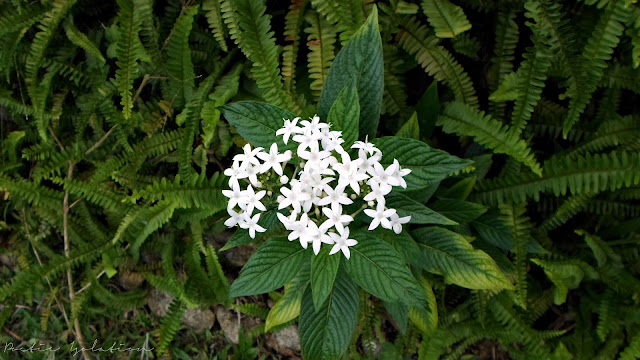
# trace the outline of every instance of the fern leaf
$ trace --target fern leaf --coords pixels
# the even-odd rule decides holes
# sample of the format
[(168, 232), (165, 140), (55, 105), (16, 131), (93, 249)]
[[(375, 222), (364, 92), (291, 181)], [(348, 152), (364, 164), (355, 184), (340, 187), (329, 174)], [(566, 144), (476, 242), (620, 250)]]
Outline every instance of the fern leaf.
[(335, 27), (324, 18), (313, 12), (309, 11), (305, 16), (305, 20), (310, 25), (303, 30), (308, 34), (307, 41), (307, 45), (309, 49), (308, 60), (309, 77), (313, 80), (310, 86), (313, 95), (316, 101), (318, 101), (332, 62), (335, 58), (335, 51), (336, 31)]
[(346, 1), (330, 0), (310, 0), (316, 12), (326, 19), (327, 23), (334, 26), (340, 35), (341, 43), (344, 45), (357, 29), (363, 21), (364, 17), (361, 12), (359, 13), (354, 11), (354, 7), (361, 7), (362, 3), (360, 0), (350, 0)]
[(412, 54), (429, 75), (433, 76), (437, 80), (446, 83), (452, 90), (457, 101), (473, 106), (477, 105), (478, 102), (473, 85), (469, 76), (449, 52), (441, 46), (437, 45), (438, 39), (428, 35), (428, 29), (414, 18), (409, 18), (403, 24), (403, 28), (399, 34), (399, 43), (408, 53)]
[(210, 28), (216, 40), (222, 49), (226, 52), (228, 49), (225, 39), (227, 32), (222, 18), (221, 9), (221, 5), (220, 0), (205, 0), (202, 7), (206, 12), (206, 17)]
[(203, 122), (202, 127), (202, 137), (205, 148), (209, 148), (216, 134), (221, 113), (218, 107), (224, 105), (236, 95), (239, 88), (241, 75), (244, 68), (242, 64), (237, 64), (231, 71), (221, 78), (213, 93), (209, 95), (209, 100), (204, 105), (201, 114)]
[(159, 75), (164, 75), (165, 71), (159, 44), (159, 32), (156, 26), (156, 19), (153, 13), (154, 0), (133, 0), (135, 11), (139, 14), (141, 23), (140, 34), (142, 42), (149, 55), (153, 70)]
[(605, 154), (588, 154), (571, 158), (564, 156), (555, 156), (544, 162), (544, 172), (542, 176), (538, 176), (532, 173), (524, 173), (514, 177), (499, 178), (478, 182), (474, 198), (488, 204), (495, 204), (507, 201), (522, 202), (530, 196), (537, 201), (541, 192), (550, 192), (557, 196), (565, 195), (569, 192), (574, 195), (585, 194), (593, 194), (606, 190), (614, 190), (640, 184), (640, 157), (639, 153), (612, 152)]
[(116, 71), (116, 84), (121, 96), (121, 102), (125, 119), (130, 118), (133, 106), (132, 95), (133, 83), (138, 74), (138, 61), (144, 57), (144, 49), (138, 35), (141, 25), (141, 20), (140, 15), (131, 0), (118, 0), (120, 11), (118, 16), (119, 20), (119, 35), (116, 47), (117, 60), (115, 64), (119, 67)]
[(627, 21), (630, 13), (625, 6), (624, 1), (620, 0), (616, 0), (610, 3), (600, 20), (586, 46), (582, 55), (582, 67), (580, 70), (582, 75), (576, 86), (567, 90), (570, 97), (569, 110), (566, 118), (563, 124), (563, 137), (566, 138), (569, 131), (578, 120), (581, 114), (583, 113), (604, 73), (603, 71), (607, 66), (607, 61), (611, 59), (611, 55), (618, 44), (624, 28), (623, 24)]
[(610, 118), (601, 123), (597, 130), (586, 137), (584, 141), (573, 148), (568, 154), (572, 156), (577, 154), (581, 154), (589, 152), (598, 152), (618, 146), (632, 144), (640, 137), (640, 117), (632, 115), (622, 117), (615, 115), (613, 116), (609, 115)]
[(504, 204), (500, 206), (500, 210), (503, 220), (509, 228), (514, 242), (513, 251), (515, 258), (515, 272), (516, 276), (515, 291), (517, 302), (523, 309), (527, 309), (527, 248), (530, 238), (530, 229), (529, 218), (525, 216), (526, 208), (524, 203), (519, 204), (512, 204), (508, 205)]
[(540, 175), (542, 170), (525, 142), (507, 127), (480, 111), (475, 110), (467, 105), (455, 102), (452, 102), (446, 106), (441, 115), (437, 121), (437, 125), (443, 126), (443, 131), (450, 133), (454, 133), (463, 136), (472, 136), (475, 141), (491, 149), (497, 153), (503, 153), (512, 156), (513, 158), (526, 165), (535, 173)]
[(293, 93), (295, 90), (295, 75), (297, 55), (300, 43), (300, 31), (304, 18), (304, 11), (306, 3), (306, 0), (292, 0), (289, 10), (285, 17), (285, 30), (284, 32), (285, 40), (289, 42), (284, 48), (282, 69), (282, 73), (285, 91)]
[[(519, 33), (519, 28), (515, 21), (516, 14), (513, 10), (509, 12), (502, 12), (498, 14), (496, 25), (496, 38), (494, 50), (494, 57), (491, 59), (492, 65), (489, 75), (489, 88), (492, 92), (497, 90), (499, 86), (503, 81), (507, 74), (512, 73), (515, 47), (518, 41)], [(505, 104), (501, 103), (497, 103), (490, 102), (490, 113), (497, 118), (502, 118), (504, 113)]]
[(161, 228), (164, 224), (170, 220), (173, 215), (175, 209), (177, 208), (177, 204), (167, 201), (163, 201), (141, 211), (136, 219), (144, 224), (144, 227), (140, 233), (132, 241), (130, 251), (134, 257), (134, 261), (137, 262), (140, 254), (140, 249), (147, 238), (154, 232)]
[(592, 197), (586, 194), (582, 194), (569, 197), (561, 204), (551, 216), (547, 217), (537, 229), (540, 232), (547, 232), (560, 226), (565, 223), (579, 212), (587, 208), (588, 204), (592, 201)]
[(463, 11), (459, 6), (453, 4), (447, 0), (423, 0), (422, 4), (422, 8), (430, 24), (434, 27), (436, 36), (440, 38), (454, 38), (459, 34), (471, 29), (471, 25)]
[(73, 23), (70, 17), (63, 25), (68, 39), (75, 45), (80, 47), (88, 53), (94, 56), (104, 62), (105, 60), (100, 51), (91, 41), (87, 36), (78, 30)]
[(262, 1), (240, 0), (225, 0), (222, 6), (223, 17), (229, 29), (231, 37), (253, 64), (251, 71), (260, 89), (262, 89), (265, 100), (274, 105), (291, 111), (295, 113), (302, 113), (301, 109), (290, 94), (284, 89), (280, 73), (277, 49), (270, 24), (270, 15), (266, 14), (266, 7)]
[(180, 176), (178, 176), (171, 182), (167, 182), (167, 177), (134, 194), (134, 198), (138, 199), (142, 197), (148, 201), (153, 202), (161, 200), (171, 201), (181, 208), (201, 208), (216, 209), (220, 210), (226, 208), (226, 202), (221, 192), (226, 178), (219, 173), (215, 173), (209, 180), (204, 172), (203, 174), (193, 177), (190, 181), (185, 183), (181, 181)]
[(55, 34), (60, 23), (71, 7), (75, 4), (76, 0), (55, 0), (52, 4), (52, 9), (48, 11), (38, 26), (40, 31), (36, 34), (31, 46), (30, 52), (26, 64), (26, 80), (31, 85), (37, 85), (37, 73), (43, 61), (46, 49), (49, 43)]
[(34, 24), (44, 18), (47, 10), (49, 10), (48, 6), (39, 2), (34, 2), (25, 7), (22, 7), (17, 9), (9, 7), (9, 5), (5, 4), (3, 9), (3, 13), (0, 17), (0, 38), (2, 38), (9, 34), (30, 28)]
[(193, 144), (199, 128), (200, 115), (204, 106), (205, 100), (212, 88), (218, 74), (212, 73), (200, 84), (198, 89), (181, 114), (178, 115), (176, 122), (185, 124), (186, 132), (178, 148), (179, 162), (179, 173), (184, 181), (189, 182), (195, 173), (192, 164)]
[(174, 299), (169, 306), (167, 313), (161, 321), (160, 327), (158, 335), (159, 341), (157, 350), (159, 354), (163, 354), (171, 343), (180, 327), (181, 323), (186, 307), (180, 300)]
[(198, 11), (199, 5), (188, 7), (177, 20), (170, 34), (167, 44), (167, 63), (168, 83), (167, 81), (168, 92), (166, 96), (171, 100), (176, 108), (184, 106), (191, 98), (195, 89), (195, 76), (188, 39), (193, 25), (194, 18)]
[(636, 331), (635, 335), (629, 337), (629, 344), (620, 354), (619, 360), (632, 360), (640, 358), (640, 333)]

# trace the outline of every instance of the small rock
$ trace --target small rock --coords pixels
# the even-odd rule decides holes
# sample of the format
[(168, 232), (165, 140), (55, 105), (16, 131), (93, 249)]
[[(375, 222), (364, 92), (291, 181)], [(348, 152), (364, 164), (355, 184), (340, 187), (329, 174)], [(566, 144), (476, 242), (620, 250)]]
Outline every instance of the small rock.
[(232, 343), (236, 344), (238, 343), (240, 326), (242, 326), (243, 331), (246, 333), (254, 329), (264, 322), (260, 319), (252, 316), (240, 315), (240, 324), (238, 321), (238, 315), (235, 311), (227, 309), (219, 305), (215, 310), (215, 314), (222, 329), (226, 336)]
[(161, 317), (165, 316), (168, 310), (170, 303), (173, 301), (174, 297), (166, 292), (155, 289), (153, 289), (149, 294), (147, 301), (150, 309), (156, 315)]
[(185, 325), (193, 329), (196, 333), (200, 333), (214, 326), (215, 320), (215, 314), (211, 310), (207, 309), (202, 310), (198, 308), (192, 308), (186, 310), (182, 320)]
[(121, 286), (127, 290), (131, 290), (134, 289), (139, 288), (143, 281), (144, 281), (144, 277), (140, 273), (136, 272), (126, 271), (128, 272), (118, 272), (118, 279)]
[(293, 325), (275, 333), (274, 334), (274, 338), (277, 346), (281, 349), (289, 349), (295, 351), (300, 351), (300, 347), (299, 334), (298, 329), (296, 325)]
[(228, 310), (220, 306), (215, 308), (215, 314), (219, 324), (225, 335), (232, 343), (237, 344), (239, 336), (239, 323), (238, 318), (235, 312)]

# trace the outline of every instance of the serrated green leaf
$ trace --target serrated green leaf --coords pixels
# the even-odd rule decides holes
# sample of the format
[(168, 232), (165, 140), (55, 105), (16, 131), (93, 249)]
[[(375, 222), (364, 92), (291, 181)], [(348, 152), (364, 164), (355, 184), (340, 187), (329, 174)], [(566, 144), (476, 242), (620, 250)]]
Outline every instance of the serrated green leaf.
[(397, 213), (400, 217), (411, 216), (409, 223), (420, 224), (456, 225), (458, 223), (434, 211), (424, 205), (401, 193), (393, 191), (385, 196), (386, 207), (396, 209)]
[(351, 82), (354, 76), (357, 82), (357, 90), (360, 108), (359, 127), (359, 138), (364, 139), (367, 135), (371, 140), (375, 135), (380, 115), (383, 91), (383, 67), (382, 42), (378, 26), (378, 18), (377, 9), (375, 5), (367, 20), (353, 36), (338, 54), (332, 64), (324, 84), (318, 105), (318, 112), (321, 119), (326, 119), (334, 102), (345, 85)]
[(400, 137), (408, 138), (418, 140), (420, 139), (420, 130), (418, 122), (418, 117), (415, 111), (410, 118), (398, 131), (395, 136)]
[(292, 150), (296, 148), (293, 141), (289, 141), (288, 146), (284, 144), (282, 137), (276, 135), (276, 131), (282, 127), (284, 123), (284, 119), (294, 119), (296, 116), (290, 112), (269, 104), (250, 101), (241, 101), (229, 104), (220, 108), (224, 116), (230, 124), (234, 126), (240, 135), (254, 145), (260, 147), (269, 148), (273, 142), (278, 143), (278, 148), (280, 152), (288, 149)]
[(233, 297), (254, 295), (268, 292), (280, 288), (295, 275), (307, 258), (308, 252), (306, 254), (304, 249), (294, 243), (290, 243), (286, 238), (273, 238), (266, 241), (251, 257), (247, 263), (243, 268), (238, 278), (232, 284), (230, 290), (230, 296)]
[(353, 80), (345, 85), (339, 93), (329, 112), (327, 122), (333, 124), (332, 130), (342, 131), (342, 138), (345, 142), (342, 146), (346, 149), (350, 148), (353, 143), (358, 139), (358, 134), (360, 111), (357, 88), (357, 82), (354, 77)]
[(357, 287), (344, 271), (340, 271), (337, 277), (332, 290), (328, 298), (320, 309), (315, 310), (311, 291), (308, 289), (303, 297), (299, 323), (300, 331), (300, 343), (304, 359), (339, 359), (346, 350), (356, 326), (359, 306)]
[(464, 168), (472, 164), (472, 161), (458, 158), (445, 152), (432, 148), (425, 143), (411, 139), (395, 137), (383, 137), (374, 139), (373, 143), (382, 151), (383, 156), (380, 163), (387, 166), (393, 163), (394, 159), (397, 159), (402, 168), (406, 168), (411, 169), (411, 173), (404, 177), (407, 184), (407, 190), (415, 190), (423, 188), (430, 184), (437, 182), (447, 177), (451, 174)]
[(375, 296), (384, 301), (393, 302), (401, 302), (409, 305), (424, 306), (426, 299), (417, 282), (405, 264), (401, 256), (394, 250), (392, 246), (383, 241), (364, 232), (355, 232), (352, 237), (358, 241), (356, 246), (350, 247), (351, 256), (349, 260), (345, 262), (345, 267), (356, 283)]
[(310, 266), (304, 265), (292, 280), (285, 284), (285, 293), (274, 305), (267, 316), (265, 324), (265, 331), (269, 331), (273, 327), (289, 322), (299, 316), (301, 307), (302, 298), (307, 288), (311, 283), (310, 270)]
[(340, 263), (340, 253), (331, 255), (329, 255), (330, 247), (323, 247), (317, 256), (313, 256), (311, 263), (311, 282), (314, 306), (317, 311), (324, 303), (324, 302), (328, 297), (332, 289)]
[(477, 218), (487, 211), (486, 207), (480, 204), (463, 200), (455, 199), (440, 199), (430, 204), (432, 210), (458, 223), (467, 223)]
[(466, 288), (475, 289), (513, 289), (513, 286), (500, 270), (493, 259), (481, 250), (475, 249), (463, 236), (442, 228), (434, 227), (426, 227), (412, 232), (413, 237), (421, 248), (423, 259), (422, 263), (425, 270), (444, 276), (447, 281)]

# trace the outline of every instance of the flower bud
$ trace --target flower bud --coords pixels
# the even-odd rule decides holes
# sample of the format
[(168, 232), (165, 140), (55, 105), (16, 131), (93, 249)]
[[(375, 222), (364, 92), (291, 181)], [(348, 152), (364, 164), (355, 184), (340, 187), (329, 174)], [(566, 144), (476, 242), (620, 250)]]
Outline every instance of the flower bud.
[(285, 184), (288, 183), (289, 179), (286, 175), (282, 175), (280, 178), (280, 182), (281, 184)]
[(273, 194), (272, 191), (268, 190), (270, 191), (267, 191), (267, 195), (270, 196), (274, 195)]
[(261, 188), (262, 186), (262, 184), (259, 180), (256, 184), (257, 189), (258, 188)]
[(370, 200), (372, 201), (368, 201), (368, 206), (372, 207), (373, 208), (375, 204), (374, 205), (374, 201)]
[(351, 194), (350, 197), (353, 201), (354, 200), (358, 197), (357, 196), (354, 192), (354, 194)]

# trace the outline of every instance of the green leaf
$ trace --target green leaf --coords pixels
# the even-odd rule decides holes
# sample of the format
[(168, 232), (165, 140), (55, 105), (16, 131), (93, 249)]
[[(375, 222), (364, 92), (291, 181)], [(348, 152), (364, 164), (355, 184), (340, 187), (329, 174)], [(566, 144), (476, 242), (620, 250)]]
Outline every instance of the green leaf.
[(398, 131), (395, 136), (400, 137), (408, 138), (418, 140), (420, 139), (420, 130), (418, 122), (418, 117), (416, 112), (414, 112), (410, 119), (402, 125), (402, 126)]
[(418, 284), (406, 265), (402, 257), (394, 250), (392, 246), (383, 241), (364, 232), (355, 232), (352, 237), (359, 242), (356, 246), (350, 247), (351, 256), (349, 260), (345, 262), (346, 268), (353, 280), (367, 291), (384, 301), (393, 302), (400, 302), (410, 305), (424, 306), (426, 299)]
[(341, 270), (337, 277), (332, 290), (328, 298), (320, 309), (315, 309), (311, 292), (307, 290), (303, 298), (300, 316), (300, 342), (304, 359), (312, 360), (319, 359), (338, 359), (346, 351), (356, 326), (358, 314), (359, 302), (357, 288), (353, 281)]
[(520, 138), (516, 132), (510, 131), (511, 129), (507, 126), (480, 111), (462, 103), (456, 102), (452, 102), (447, 105), (438, 119), (437, 124), (443, 127), (443, 131), (447, 133), (454, 133), (461, 136), (472, 136), (476, 142), (492, 150), (496, 153), (503, 153), (508, 155), (527, 166), (537, 175), (541, 175), (542, 170), (531, 151), (526, 142)]
[(194, 18), (200, 6), (196, 5), (186, 9), (177, 20), (171, 32), (167, 45), (167, 55), (168, 91), (168, 97), (176, 107), (181, 107), (189, 101), (195, 89), (195, 75), (189, 45), (189, 35), (193, 26)]
[(454, 38), (459, 34), (472, 28), (471, 25), (463, 11), (460, 7), (453, 4), (447, 0), (424, 0), (422, 3), (422, 7), (425, 14), (428, 18), (429, 23), (434, 27), (436, 36), (440, 38)]
[(72, 17), (68, 19), (63, 25), (65, 31), (68, 39), (75, 45), (80, 47), (88, 53), (94, 56), (100, 60), (100, 61), (105, 62), (105, 60), (100, 51), (92, 41), (84, 34), (74, 26)]
[(353, 143), (358, 139), (358, 134), (360, 110), (360, 106), (358, 101), (357, 82), (355, 77), (351, 82), (346, 84), (339, 93), (329, 112), (327, 121), (335, 126), (332, 130), (342, 131), (342, 137), (345, 142), (342, 146), (346, 149), (350, 148)]
[(258, 224), (268, 230), (264, 233), (256, 233), (256, 238), (251, 238), (247, 229), (238, 228), (234, 234), (229, 240), (219, 251), (224, 251), (229, 250), (238, 246), (247, 244), (252, 243), (270, 234), (277, 228), (280, 223), (279, 219), (277, 217), (277, 212), (273, 211), (268, 211), (259, 218)]
[(293, 277), (302, 265), (306, 258), (303, 248), (290, 243), (286, 238), (273, 238), (266, 241), (249, 260), (242, 270), (238, 278), (231, 284), (230, 293), (230, 297), (247, 296), (265, 293), (282, 287), (285, 283)]
[(340, 253), (331, 255), (329, 255), (329, 247), (323, 247), (317, 256), (312, 257), (311, 266), (311, 282), (314, 306), (316, 310), (320, 309), (324, 302), (328, 297), (332, 289), (340, 263)]
[(420, 249), (415, 241), (407, 231), (403, 231), (399, 234), (389, 230), (379, 228), (374, 231), (374, 236), (387, 242), (401, 255), (406, 263), (412, 265), (419, 265)]
[(422, 275), (417, 278), (424, 293), (427, 299), (427, 306), (423, 307), (417, 307), (413, 306), (409, 307), (408, 317), (424, 334), (430, 333), (437, 329), (438, 319), (437, 304), (434, 292), (429, 281)]
[(278, 149), (281, 152), (287, 149), (295, 149), (294, 143), (290, 140), (288, 146), (284, 144), (282, 137), (276, 135), (276, 131), (282, 127), (284, 123), (283, 119), (294, 119), (296, 116), (290, 112), (269, 104), (250, 101), (241, 101), (229, 104), (220, 108), (224, 116), (230, 124), (234, 126), (240, 135), (255, 146), (269, 148), (273, 142), (278, 143)]
[(408, 313), (409, 309), (407, 305), (400, 303), (394, 303), (384, 302), (385, 307), (389, 313), (395, 321), (399, 328), (402, 333), (405, 333), (408, 325)]
[(318, 112), (321, 119), (326, 119), (334, 102), (345, 85), (350, 83), (355, 76), (358, 85), (357, 90), (360, 108), (359, 127), (359, 138), (364, 139), (367, 135), (370, 139), (375, 136), (381, 109), (383, 90), (383, 67), (382, 42), (378, 26), (378, 19), (377, 8), (374, 6), (367, 20), (353, 36), (337, 55), (330, 69), (324, 84), (318, 105)]
[(455, 199), (440, 199), (430, 204), (432, 210), (458, 223), (467, 223), (477, 218), (487, 211), (486, 207), (477, 203)]
[(138, 12), (131, 0), (119, 0), (120, 12), (118, 17), (119, 21), (119, 33), (116, 48), (117, 59), (116, 64), (118, 68), (116, 71), (116, 83), (121, 96), (121, 104), (123, 108), (124, 117), (128, 119), (131, 115), (131, 111), (133, 107), (132, 92), (134, 79), (138, 77), (138, 60), (142, 59), (146, 54), (143, 46), (139, 38), (139, 33), (142, 21)]
[(421, 132), (421, 136), (425, 138), (429, 138), (435, 126), (440, 110), (440, 104), (438, 94), (438, 81), (433, 81), (420, 99), (416, 107), (416, 111), (418, 119), (419, 127)]
[(400, 217), (411, 216), (409, 223), (420, 224), (457, 225), (457, 222), (453, 221), (442, 215), (430, 209), (424, 205), (401, 193), (393, 191), (385, 196), (386, 202), (386, 207), (396, 209), (397, 213)]
[(531, 259), (532, 262), (543, 268), (545, 273), (555, 286), (554, 295), (554, 302), (557, 306), (563, 304), (566, 300), (568, 294), (568, 290), (577, 288), (585, 275), (584, 270), (577, 264), (566, 262), (537, 259)]
[(292, 280), (285, 284), (285, 293), (274, 305), (267, 316), (265, 326), (265, 331), (269, 331), (273, 327), (286, 323), (296, 318), (300, 313), (302, 298), (307, 288), (311, 282), (310, 273), (310, 266), (305, 266), (303, 265), (301, 269)]
[(471, 244), (462, 236), (446, 229), (435, 227), (429, 227), (416, 230), (412, 233), (413, 237), (418, 243), (422, 251), (424, 270), (443, 275), (448, 282), (470, 289), (513, 289), (513, 286), (500, 270), (493, 259), (484, 252), (473, 248)]
[(443, 151), (434, 149), (425, 143), (411, 139), (395, 137), (383, 137), (374, 139), (373, 143), (382, 151), (383, 157), (380, 163), (386, 166), (392, 164), (394, 159), (397, 159), (401, 167), (411, 169), (411, 173), (406, 176), (407, 190), (413, 190), (424, 188), (428, 185), (437, 182), (462, 169), (472, 164), (472, 161), (458, 158)]

